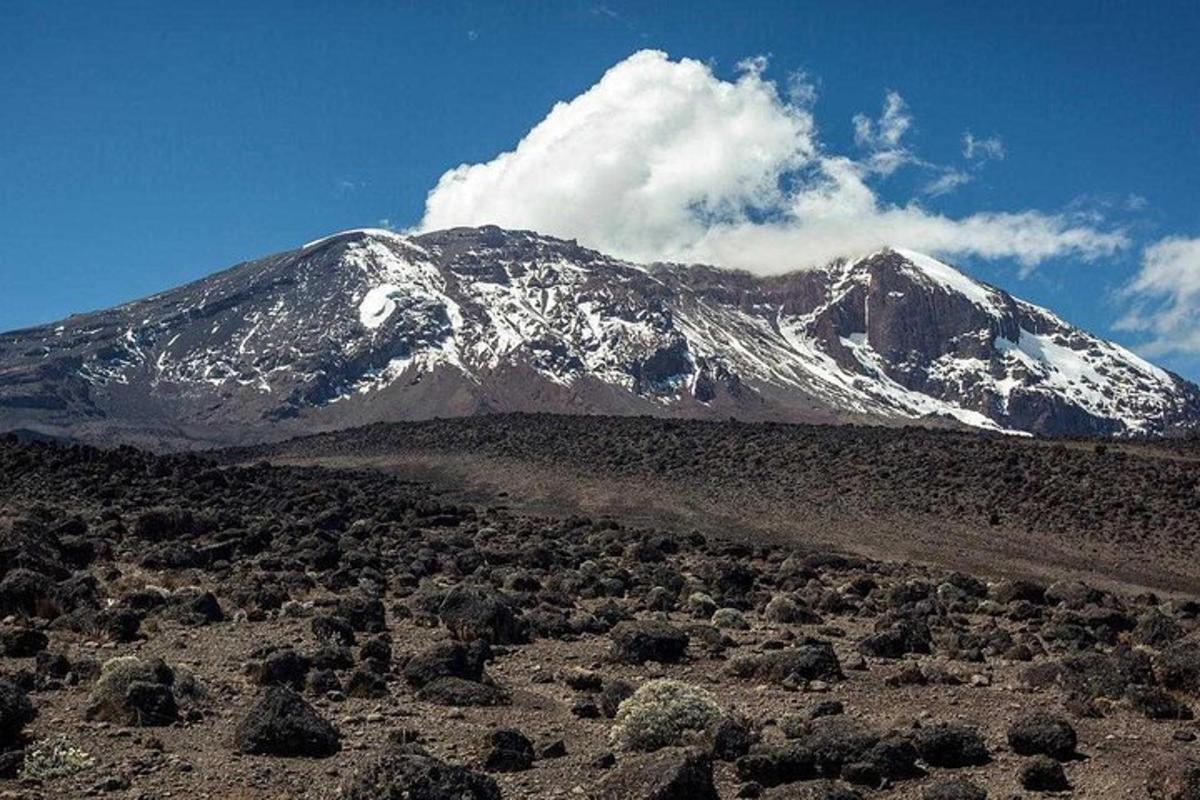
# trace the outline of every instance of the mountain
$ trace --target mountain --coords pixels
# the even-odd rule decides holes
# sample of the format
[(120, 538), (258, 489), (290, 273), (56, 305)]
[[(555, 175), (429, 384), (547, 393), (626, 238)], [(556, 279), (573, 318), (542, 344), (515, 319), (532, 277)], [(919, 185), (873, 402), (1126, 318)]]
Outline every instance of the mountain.
[(505, 411), (542, 411), (836, 422), (924, 423), (1054, 435), (1161, 435), (1192, 428), (1200, 417), (1200, 389), (1117, 346), (1072, 327), (1051, 313), (922, 254), (897, 248), (772, 278), (701, 266), (634, 264), (536, 233), (485, 227), (452, 229), (413, 237), (380, 230), (349, 231), (310, 243), (296, 250), (241, 264), (194, 283), (105, 311), (76, 315), (57, 323), (0, 335), (0, 427), (93, 441), (128, 441), (167, 447), (263, 440), (378, 421)]

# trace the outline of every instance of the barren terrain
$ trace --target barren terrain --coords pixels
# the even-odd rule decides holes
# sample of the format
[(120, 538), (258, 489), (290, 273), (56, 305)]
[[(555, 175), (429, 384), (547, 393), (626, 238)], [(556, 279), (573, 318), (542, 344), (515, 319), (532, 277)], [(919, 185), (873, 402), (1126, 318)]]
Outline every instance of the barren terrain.
[[(1023, 442), (946, 433), (501, 416), (376, 428), (214, 458), (1, 441), (0, 454), (0, 797), (347, 798), (351, 800), (492, 800), (496, 798), (585, 797), (642, 800), (764, 798), (1006, 798), (1059, 790), (1083, 797), (1194, 798), (1200, 783), (1193, 705), (1200, 696), (1200, 608), (1186, 590), (1196, 574), (1186, 558), (1197, 512), (1190, 450)], [(972, 549), (985, 545), (1008, 559), (968, 571)], [(1085, 584), (1088, 542), (1113, 557)], [(1127, 545), (1140, 559), (1123, 570), (1115, 557)], [(1152, 593), (1132, 587), (1156, 581), (1173, 591)]]

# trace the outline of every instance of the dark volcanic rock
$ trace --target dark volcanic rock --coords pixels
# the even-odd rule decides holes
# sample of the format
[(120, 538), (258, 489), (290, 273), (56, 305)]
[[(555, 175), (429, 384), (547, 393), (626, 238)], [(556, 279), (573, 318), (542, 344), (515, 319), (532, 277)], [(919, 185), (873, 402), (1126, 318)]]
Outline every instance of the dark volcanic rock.
[(713, 782), (712, 763), (706, 754), (694, 749), (664, 748), (649, 754), (631, 756), (620, 761), (615, 769), (600, 784), (596, 797), (606, 800), (719, 800)]
[(490, 649), (484, 641), (474, 641), (469, 644), (451, 643), (439, 644), (411, 656), (404, 665), (403, 674), (410, 685), (418, 689), (439, 678), (452, 677), (477, 682), (483, 680), (485, 663), (490, 657)]
[(501, 792), (495, 781), (490, 777), (459, 766), (448, 764), (409, 746), (386, 752), (353, 773), (342, 785), (341, 798), (345, 800), (501, 800)]
[(494, 772), (513, 772), (527, 770), (532, 766), (535, 756), (534, 744), (519, 731), (514, 729), (501, 729), (490, 732), (487, 742), (489, 748), (484, 760), (484, 769)]
[(748, 752), (754, 739), (749, 720), (744, 718), (726, 715), (715, 722), (710, 728), (707, 733), (713, 757), (722, 761), (734, 761)]
[(1129, 687), (1125, 697), (1133, 708), (1148, 718), (1158, 720), (1188, 720), (1193, 719), (1193, 711), (1190, 706), (1159, 687)]
[(24, 726), (33, 720), (37, 714), (25, 691), (7, 680), (0, 679), (0, 751), (8, 749), (18, 743)]
[(1035, 791), (1049, 792), (1064, 791), (1070, 789), (1070, 784), (1060, 763), (1049, 756), (1040, 755), (1029, 760), (1021, 767), (1019, 774), (1020, 783), (1024, 788)]
[(528, 635), (526, 626), (512, 602), (501, 593), (488, 587), (470, 584), (458, 584), (446, 595), (438, 612), (439, 618), (455, 638), (464, 641), (479, 639), (495, 644), (515, 644), (527, 641)]
[(962, 778), (941, 779), (927, 788), (922, 795), (923, 800), (987, 800), (988, 792), (976, 783)]
[(512, 700), (506, 691), (496, 686), (454, 677), (441, 677), (423, 686), (416, 695), (419, 700), (450, 706), (496, 706), (509, 704)]
[(643, 663), (648, 661), (666, 663), (673, 663), (683, 659), (689, 640), (688, 634), (667, 623), (650, 620), (620, 622), (610, 633), (612, 641), (612, 654), (615, 659), (631, 663)]
[(1044, 712), (1035, 712), (1021, 717), (1010, 725), (1007, 734), (1008, 743), (1016, 753), (1023, 755), (1045, 755), (1060, 760), (1067, 760), (1075, 754), (1077, 741), (1076, 733), (1068, 721), (1062, 717)]
[(954, 724), (942, 724), (919, 729), (912, 736), (913, 743), (923, 760), (931, 766), (940, 767), (962, 767), (982, 765), (990, 760), (986, 744), (981, 736), (973, 729)]
[(25, 658), (32, 657), (46, 649), (48, 642), (46, 635), (40, 631), (29, 628), (21, 627), (6, 629), (0, 632), (0, 655), (15, 658)]
[(765, 745), (753, 748), (750, 753), (738, 759), (735, 765), (739, 778), (745, 781), (752, 781), (768, 787), (816, 778), (819, 774), (815, 756), (809, 749), (800, 745), (788, 744), (786, 745)]
[(1159, 654), (1154, 666), (1155, 673), (1164, 687), (1185, 692), (1193, 696), (1200, 696), (1200, 641), (1182, 641), (1171, 645)]
[(792, 677), (804, 680), (839, 680), (842, 676), (839, 662), (831, 644), (814, 640), (796, 647), (750, 656), (738, 657), (729, 665), (729, 673), (740, 678), (781, 682)]
[(263, 755), (324, 757), (336, 753), (340, 748), (340, 736), (331, 724), (317, 713), (302, 697), (291, 690), (280, 686), (271, 686), (257, 699), (237, 727), (234, 738), (235, 749), (242, 753)]
[(0, 615), (15, 614), (29, 616), (36, 616), (53, 619), (61, 613), (60, 599), (56, 583), (46, 576), (30, 570), (17, 568), (11, 571), (0, 580)]

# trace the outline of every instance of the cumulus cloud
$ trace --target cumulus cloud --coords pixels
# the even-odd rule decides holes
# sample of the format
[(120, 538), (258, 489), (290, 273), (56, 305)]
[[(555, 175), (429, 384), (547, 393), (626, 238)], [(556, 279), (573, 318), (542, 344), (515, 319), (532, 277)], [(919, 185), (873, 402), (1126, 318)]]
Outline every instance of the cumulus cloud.
[(1149, 336), (1149, 341), (1138, 349), (1152, 356), (1171, 354), (1200, 354), (1200, 317), (1196, 314), (1200, 305), (1200, 238), (1168, 237), (1144, 248), (1139, 271), (1120, 293), (1133, 307), (1116, 325), (1117, 329), (1141, 333)]
[(914, 199), (900, 204), (883, 202), (870, 183), (914, 159), (903, 142), (913, 118), (899, 94), (888, 92), (879, 118), (856, 117), (853, 122), (862, 158), (829, 152), (820, 142), (811, 108), (816, 93), (806, 76), (794, 75), (783, 93), (766, 75), (766, 59), (746, 59), (731, 80), (720, 79), (707, 65), (693, 59), (672, 60), (663, 52), (642, 50), (611, 68), (593, 87), (569, 101), (559, 103), (514, 148), (485, 163), (461, 165), (445, 173), (428, 195), (422, 229), (491, 224), (572, 238), (597, 249), (631, 259), (700, 262), (767, 272), (821, 265), (838, 256), (861, 254), (889, 243), (951, 257), (1015, 258), (1028, 267), (1052, 257), (1070, 255), (1090, 260), (1126, 246), (1124, 235), (1079, 223), (1066, 216), (1028, 210), (950, 217), (929, 211)]

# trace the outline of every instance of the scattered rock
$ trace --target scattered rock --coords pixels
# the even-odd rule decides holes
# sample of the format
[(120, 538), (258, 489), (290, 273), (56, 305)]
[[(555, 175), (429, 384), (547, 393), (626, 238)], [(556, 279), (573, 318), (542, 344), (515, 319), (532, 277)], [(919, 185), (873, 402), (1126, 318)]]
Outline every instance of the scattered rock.
[(1019, 718), (1009, 726), (1007, 734), (1008, 743), (1016, 753), (1023, 755), (1045, 755), (1061, 761), (1071, 758), (1076, 752), (1077, 737), (1075, 731), (1068, 721), (1059, 716), (1043, 712), (1035, 712)]
[(989, 761), (990, 757), (984, 739), (973, 729), (955, 724), (941, 724), (919, 729), (913, 733), (912, 741), (922, 759), (931, 766), (952, 768), (982, 765)]
[(511, 701), (508, 692), (494, 685), (452, 677), (441, 677), (423, 686), (417, 693), (417, 699), (441, 705), (464, 707), (473, 706), (497, 706), (508, 705)]
[(719, 800), (713, 781), (712, 764), (708, 756), (697, 749), (667, 748), (649, 754), (637, 755), (621, 760), (616, 768), (606, 776), (600, 785), (596, 796), (605, 800)]
[(459, 584), (447, 593), (438, 611), (439, 619), (456, 639), (464, 641), (481, 640), (494, 644), (517, 644), (528, 640), (527, 630), (514, 605), (504, 594), (489, 587), (470, 584)]
[(332, 755), (340, 750), (340, 737), (333, 725), (323, 718), (299, 695), (290, 689), (280, 686), (270, 686), (261, 694), (237, 726), (234, 739), (235, 749), (240, 753), (294, 757), (323, 757)]
[(501, 792), (495, 781), (487, 775), (441, 761), (412, 746), (387, 751), (353, 773), (342, 785), (341, 800), (501, 800)]
[(639, 664), (646, 662), (674, 663), (682, 660), (688, 644), (689, 638), (685, 632), (667, 623), (650, 620), (640, 620), (622, 622), (615, 626), (610, 633), (613, 657), (620, 661)]
[(987, 800), (988, 792), (977, 784), (969, 780), (960, 778), (941, 779), (927, 788), (922, 794), (923, 800)]
[(1049, 792), (1064, 791), (1071, 788), (1061, 763), (1048, 756), (1041, 755), (1030, 759), (1022, 765), (1018, 776), (1020, 784), (1025, 788), (1034, 791)]
[(513, 772), (526, 770), (531, 767), (535, 758), (534, 746), (530, 740), (519, 731), (514, 729), (498, 729), (488, 735), (488, 750), (484, 762), (484, 769), (493, 772)]
[(35, 719), (37, 713), (24, 690), (7, 680), (0, 679), (0, 751), (11, 749), (19, 743), (24, 726)]

